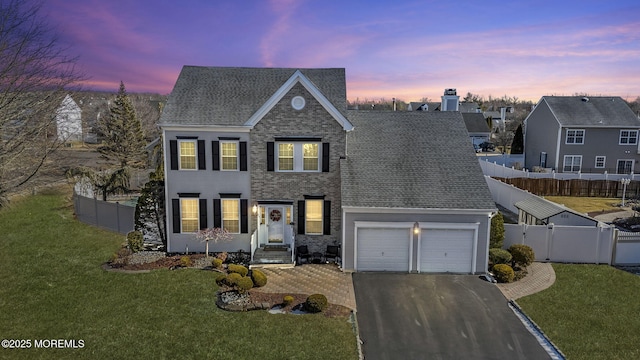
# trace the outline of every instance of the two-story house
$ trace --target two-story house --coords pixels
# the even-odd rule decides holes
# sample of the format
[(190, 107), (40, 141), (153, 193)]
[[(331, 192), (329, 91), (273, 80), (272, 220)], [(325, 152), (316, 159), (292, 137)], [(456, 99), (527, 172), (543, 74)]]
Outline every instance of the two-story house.
[(554, 170), (558, 172), (609, 173), (628, 174), (637, 170), (640, 151), (638, 136), (640, 121), (621, 97), (544, 96), (525, 120), (525, 167), (531, 169), (538, 167)]
[(187, 66), (182, 69), (160, 120), (165, 152), (165, 185), (167, 213), (168, 252), (204, 251), (204, 245), (193, 235), (200, 228), (223, 227), (233, 234), (232, 241), (214, 245), (213, 251), (250, 251), (255, 262), (260, 262), (259, 252), (264, 249), (286, 249), (290, 255), (298, 245), (305, 245), (313, 252), (324, 252), (328, 245), (341, 245), (342, 269), (349, 271), (384, 270), (409, 271), (444, 271), (470, 273), (486, 271), (490, 220), (495, 207), (464, 127), (460, 113), (434, 114), (387, 112), (347, 111), (345, 71), (341, 69), (238, 68)]

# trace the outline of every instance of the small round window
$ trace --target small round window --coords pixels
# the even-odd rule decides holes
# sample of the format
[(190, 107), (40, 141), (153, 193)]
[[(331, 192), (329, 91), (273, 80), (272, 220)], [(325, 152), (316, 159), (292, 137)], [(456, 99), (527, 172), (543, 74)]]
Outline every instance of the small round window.
[(300, 110), (304, 108), (305, 104), (306, 103), (304, 98), (301, 96), (296, 96), (292, 99), (291, 103), (292, 107), (296, 110)]

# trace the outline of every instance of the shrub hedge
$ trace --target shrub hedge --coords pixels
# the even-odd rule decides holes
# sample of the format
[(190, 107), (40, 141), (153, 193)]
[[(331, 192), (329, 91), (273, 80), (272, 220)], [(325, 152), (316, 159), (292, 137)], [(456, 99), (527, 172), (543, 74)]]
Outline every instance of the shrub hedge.
[(266, 285), (267, 283), (267, 278), (265, 274), (261, 270), (257, 269), (253, 269), (251, 272), (251, 278), (253, 282), (256, 287), (261, 287)]
[(530, 246), (521, 244), (515, 244), (510, 246), (508, 250), (512, 256), (512, 266), (526, 267), (532, 264), (535, 259), (535, 255), (533, 250)]
[(509, 283), (513, 281), (515, 276), (514, 269), (513, 271), (512, 267), (506, 264), (498, 264), (493, 267), (493, 272), (494, 276), (498, 282), (503, 283)]
[(247, 276), (249, 270), (244, 266), (242, 265), (233, 264), (229, 264), (227, 267), (228, 272), (233, 273), (237, 273), (244, 277), (245, 276)]
[(312, 313), (317, 313), (323, 311), (328, 305), (328, 301), (325, 295), (321, 294), (311, 294), (306, 300), (304, 306), (305, 310)]
[(236, 287), (239, 292), (244, 292), (249, 290), (254, 287), (253, 286), (253, 282), (251, 278), (246, 276), (239, 279), (238, 279), (236, 283)]
[(489, 260), (493, 265), (500, 264), (510, 264), (510, 263), (512, 259), (512, 255), (507, 250), (495, 248), (491, 248), (490, 250), (489, 248)]

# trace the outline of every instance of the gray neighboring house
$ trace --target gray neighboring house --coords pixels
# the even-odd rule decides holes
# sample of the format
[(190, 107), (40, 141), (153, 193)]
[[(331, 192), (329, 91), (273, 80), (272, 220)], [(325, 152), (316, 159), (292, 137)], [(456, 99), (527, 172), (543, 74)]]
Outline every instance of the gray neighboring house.
[(525, 120), (525, 167), (529, 169), (536, 167), (554, 170), (558, 172), (610, 173), (627, 174), (637, 171), (637, 164), (640, 159), (640, 151), (638, 138), (640, 127), (640, 121), (622, 98), (614, 97), (548, 96), (544, 96)]
[[(251, 251), (254, 263), (276, 262), (265, 254), (285, 249), (290, 262), (293, 249), (305, 244), (310, 251), (324, 253), (329, 245), (341, 245), (343, 271), (405, 271), (473, 273), (486, 271), (490, 217), (496, 209), (466, 133), (461, 113), (419, 113), (380, 111), (347, 111), (345, 70), (341, 69), (238, 68), (184, 66), (160, 119), (163, 136), (167, 214), (168, 252), (204, 251), (204, 244), (196, 240), (194, 234), (199, 228), (226, 227), (233, 235), (232, 241), (210, 246), (212, 251)], [(414, 254), (408, 258), (391, 255), (406, 252)]]
[(468, 133), (471, 140), (474, 145), (480, 145), (481, 143), (490, 141), (491, 135), (491, 131), (483, 114), (481, 113), (461, 113)]

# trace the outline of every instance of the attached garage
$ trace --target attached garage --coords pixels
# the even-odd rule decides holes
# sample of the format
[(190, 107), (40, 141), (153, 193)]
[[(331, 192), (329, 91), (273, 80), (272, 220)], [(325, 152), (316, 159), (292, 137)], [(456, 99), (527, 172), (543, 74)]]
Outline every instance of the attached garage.
[(465, 273), (472, 273), (475, 267), (476, 235), (476, 229), (436, 228), (421, 228), (419, 243), (420, 243), (418, 255), (419, 272), (442, 272)]
[(385, 271), (406, 272), (410, 270), (411, 248), (412, 231), (410, 225), (404, 224), (397, 224), (398, 227), (368, 227), (356, 228), (356, 257), (355, 266), (358, 271)]

